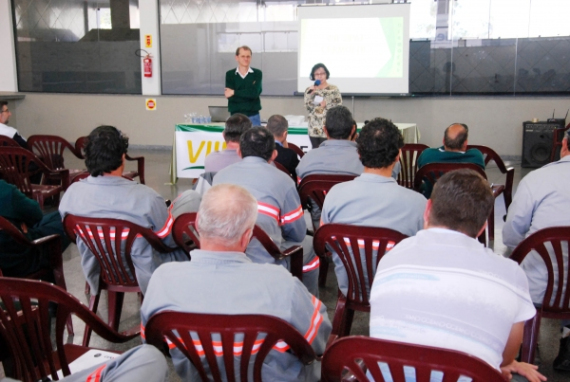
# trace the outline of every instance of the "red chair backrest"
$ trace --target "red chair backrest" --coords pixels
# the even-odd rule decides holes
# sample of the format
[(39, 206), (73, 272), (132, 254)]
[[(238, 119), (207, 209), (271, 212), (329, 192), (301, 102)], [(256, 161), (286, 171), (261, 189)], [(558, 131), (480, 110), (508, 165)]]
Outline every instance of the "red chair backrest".
[(419, 169), (418, 170), (414, 179), (414, 189), (419, 192), (421, 187), (422, 183), (426, 181), (434, 185), (438, 179), (448, 172), (460, 169), (470, 169), (478, 173), (485, 179), (487, 179), (485, 171), (478, 165), (471, 163), (429, 163)]
[(302, 206), (306, 207), (310, 204), (309, 200), (311, 199), (322, 209), (326, 195), (334, 185), (344, 182), (353, 180), (357, 175), (342, 175), (320, 174), (313, 174), (304, 177), (301, 181), (298, 190), (300, 197)]
[(501, 157), (491, 148), (487, 146), (479, 145), (468, 145), (466, 149), (476, 149), (482, 152), (484, 158), (484, 162), (486, 166), (493, 160), (497, 166), (502, 173), (506, 173), (507, 169)]
[(2, 135), (0, 135), (0, 147), (4, 146), (15, 147), (20, 147), (20, 145), (13, 139), (9, 137)]
[(529, 253), (536, 253), (541, 257), (545, 264), (548, 278), (546, 289), (541, 309), (546, 317), (557, 318), (570, 318), (570, 266), (568, 256), (570, 249), (570, 226), (561, 226), (542, 229), (532, 234), (523, 240), (513, 251), (510, 258), (520, 264)]
[(26, 238), (22, 232), (8, 220), (5, 218), (0, 216), (0, 230), (4, 231), (15, 241), (20, 245), (27, 247), (32, 247), (33, 245), (31, 241)]
[(126, 220), (82, 217), (69, 214), (65, 216), (63, 223), (67, 234), (74, 243), (78, 236), (98, 260), (101, 270), (101, 280), (108, 285), (119, 285), (131, 287), (138, 286), (135, 271), (131, 257), (131, 251), (135, 240), (142, 236), (156, 250), (163, 253), (171, 252), (177, 248), (168, 248), (151, 229), (139, 226)]
[(430, 146), (422, 144), (405, 144), (402, 148), (400, 157), (401, 169), (398, 175), (397, 181), (399, 185), (403, 186), (407, 188), (413, 189), (415, 175), (418, 169), (418, 165), (417, 160), (422, 152)]
[(280, 163), (276, 161), (272, 162), (274, 163), (275, 167), (285, 173), (290, 177), (291, 177), (296, 185), (297, 181), (289, 171)]
[[(65, 377), (70, 374), (69, 363), (65, 350), (64, 331), (69, 314), (74, 314), (107, 340), (115, 342), (124, 342), (134, 337), (115, 332), (76, 298), (59, 287), (45, 282), (4, 277), (0, 277), (0, 297), (3, 307), (0, 311), (0, 335), (12, 357), (14, 364), (15, 378), (28, 382), (48, 379), (57, 380), (57, 370), (61, 369)], [(55, 339), (56, 349), (52, 345), (50, 319), (48, 308), (51, 302), (57, 304), (57, 313), (55, 317)]]
[(85, 159), (84, 150), (87, 143), (87, 136), (78, 137), (75, 143), (75, 151), (78, 157), (82, 159)]
[(61, 137), (53, 135), (33, 135), (28, 138), (28, 145), (31, 151), (35, 153), (49, 168), (56, 169), (65, 168), (64, 161), (64, 156), (63, 156), (65, 149), (69, 150), (76, 156), (75, 148), (67, 141)]
[(361, 382), (374, 381), (378, 382), (386, 380), (379, 366), (385, 364), (384, 372), (391, 375), (393, 382), (406, 382), (404, 367), (413, 367), (415, 374), (415, 382), (429, 382), (432, 372), (443, 373), (443, 381), (456, 382), (460, 376), (468, 377), (474, 382), (504, 382), (505, 380), (500, 373), (484, 361), (465, 353), (433, 347), (401, 343), (360, 336), (344, 337), (336, 341), (325, 351), (322, 364), (322, 380), (330, 382), (335, 382), (347, 380), (356, 380)]
[(328, 250), (335, 252), (341, 259), (347, 272), (348, 278), (348, 285), (347, 298), (350, 304), (361, 305), (364, 310), (369, 304), (369, 294), (372, 282), (379, 262), (385, 253), (407, 236), (397, 231), (385, 228), (358, 226), (342, 224), (325, 224), (315, 232), (314, 241), (314, 249), (318, 256), (324, 256)]
[(301, 148), (293, 143), (287, 142), (288, 148), (292, 150), (296, 153), (299, 158), (302, 158), (305, 154)]
[[(147, 323), (145, 330), (146, 341), (162, 350), (164, 339), (168, 341), (170, 349), (175, 347), (189, 359), (197, 370), (203, 381), (246, 381), (251, 380), (250, 376), (253, 375), (253, 381), (261, 382), (263, 362), (271, 350), (277, 345), (288, 345), (293, 353), (303, 364), (309, 364), (316, 359), (315, 352), (302, 335), (289, 323), (277, 317), (262, 315), (231, 315), (203, 314), (163, 311), (152, 316)], [(235, 371), (237, 358), (234, 352), (239, 352), (239, 376)], [(224, 369), (219, 368), (220, 357), (222, 357)], [(251, 366), (252, 353), (256, 359)], [(204, 365), (208, 365), (209, 373), (206, 369)]]
[[(20, 191), (30, 198), (33, 198), (33, 192), (30, 178), (34, 175), (43, 172), (45, 173), (49, 171), (40, 159), (31, 152), (20, 147), (3, 147), (0, 151), (0, 172), (8, 183), (14, 184)], [(34, 168), (29, 165), (33, 162), (37, 167)]]

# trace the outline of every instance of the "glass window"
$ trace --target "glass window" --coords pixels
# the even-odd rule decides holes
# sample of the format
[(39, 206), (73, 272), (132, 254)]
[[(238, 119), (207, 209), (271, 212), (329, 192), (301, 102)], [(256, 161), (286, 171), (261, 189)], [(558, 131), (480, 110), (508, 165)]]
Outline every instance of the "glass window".
[(114, 93), (141, 94), (141, 86), (140, 59), (134, 53), (139, 47), (139, 27), (138, 0), (114, 1), (112, 5), (109, 0), (93, 1), (55, 0), (13, 0), (16, 25), (16, 47), (19, 90), (24, 91), (76, 93)]

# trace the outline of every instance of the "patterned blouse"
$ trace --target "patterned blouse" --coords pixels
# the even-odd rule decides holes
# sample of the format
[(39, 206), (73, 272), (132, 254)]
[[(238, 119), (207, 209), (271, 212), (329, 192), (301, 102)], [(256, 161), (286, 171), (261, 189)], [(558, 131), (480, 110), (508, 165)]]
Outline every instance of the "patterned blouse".
[[(323, 89), (317, 89), (309, 94), (308, 92), (311, 88), (306, 88), (304, 96), (304, 102), (306, 107), (309, 112), (308, 129), (308, 135), (312, 137), (319, 137), (326, 138), (326, 135), (323, 130), (323, 126), (325, 122), (327, 110), (331, 108), (342, 104), (342, 98), (339, 89), (334, 85), (329, 84)], [(314, 103), (314, 99), (316, 95), (323, 97), (326, 102), (324, 109), (320, 104), (316, 105)]]

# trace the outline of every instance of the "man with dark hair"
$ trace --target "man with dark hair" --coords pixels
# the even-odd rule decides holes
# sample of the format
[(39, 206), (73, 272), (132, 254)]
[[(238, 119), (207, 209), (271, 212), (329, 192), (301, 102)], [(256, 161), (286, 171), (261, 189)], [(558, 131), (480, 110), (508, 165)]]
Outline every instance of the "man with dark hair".
[(226, 148), (222, 151), (210, 153), (205, 160), (205, 172), (217, 172), (226, 167), (241, 160), (237, 152), (241, 135), (247, 130), (251, 128), (252, 124), (249, 118), (242, 114), (237, 113), (233, 115), (226, 121), (224, 130), (222, 134), (226, 143)]
[[(516, 193), (508, 211), (506, 222), (503, 228), (503, 241), (510, 249), (514, 248), (525, 238), (541, 229), (558, 226), (570, 226), (570, 135), (566, 134), (562, 142), (560, 160), (546, 165), (539, 169), (532, 171), (522, 179), (518, 186)], [(531, 296), (534, 303), (542, 304), (547, 284), (547, 268), (540, 256), (535, 252), (528, 254), (521, 266), (528, 277)], [(562, 336), (559, 353), (554, 362), (554, 369), (562, 371), (570, 371), (570, 320), (562, 320)], [(558, 275), (558, 268), (555, 263), (553, 271), (555, 278), (553, 294), (557, 291)], [(563, 245), (563, 255), (566, 269), (568, 269), (568, 249)]]
[(18, 130), (14, 128), (7, 125), (11, 116), (11, 113), (8, 107), (8, 101), (0, 101), (0, 135), (5, 136), (14, 140), (22, 147), (26, 149), (28, 148), (26, 140), (19, 134)]
[[(277, 156), (273, 133), (262, 127), (250, 129), (242, 135), (238, 152), (243, 160), (227, 167), (215, 175), (213, 185), (225, 183), (240, 185), (249, 191), (257, 199), (258, 207), (257, 225), (265, 231), (282, 250), (302, 243), (304, 252), (303, 267), (303, 282), (307, 288), (313, 295), (318, 296), (317, 282), (319, 267), (319, 258), (315, 256), (312, 246), (312, 237), (306, 235), (306, 225), (303, 212), (294, 181), (286, 174), (270, 164)], [(289, 268), (289, 258), (285, 261), (277, 261), (269, 255), (257, 240), (252, 240), (246, 251), (247, 256), (255, 263), (264, 263), (279, 264)]]
[[(86, 164), (90, 176), (70, 186), (62, 198), (59, 209), (62, 218), (69, 214), (87, 217), (122, 219), (153, 230), (167, 246), (175, 246), (171, 233), (173, 219), (162, 197), (150, 188), (122, 177), (128, 145), (128, 138), (113, 126), (99, 126), (89, 134), (85, 148)], [(166, 254), (157, 253), (146, 240), (140, 238), (135, 241), (132, 250), (132, 258), (140, 288), (144, 294), (152, 272), (163, 262), (188, 260), (182, 250)], [(93, 293), (98, 292), (100, 268), (96, 258), (82, 241), (78, 239), (77, 244), (82, 260), (83, 271)]]
[[(398, 231), (408, 236), (413, 236), (424, 227), (423, 214), (426, 204), (426, 199), (421, 194), (398, 185), (395, 179), (391, 177), (393, 168), (399, 160), (400, 150), (404, 143), (402, 135), (396, 126), (386, 119), (376, 118), (364, 126), (357, 139), (357, 150), (364, 168), (363, 174), (351, 181), (335, 185), (326, 196), (321, 217), (321, 224), (335, 223), (388, 228)], [(339, 289), (346, 295), (348, 288), (348, 277), (340, 257), (333, 252), (333, 258)]]
[(295, 179), (297, 178), (296, 172), (296, 168), (299, 163), (299, 160), (296, 153), (292, 150), (288, 148), (287, 135), (288, 137), (288, 121), (283, 116), (275, 114), (269, 118), (266, 128), (273, 133), (275, 140), (275, 147), (278, 153), (277, 157), (275, 158), (275, 162), (277, 162), (284, 166), (287, 171), (292, 174)]
[[(198, 313), (235, 315), (242, 314), (257, 314), (274, 316), (289, 322), (310, 344), (317, 354), (323, 353), (331, 327), (324, 304), (309, 293), (299, 280), (282, 267), (269, 264), (256, 264), (244, 252), (248, 246), (258, 215), (258, 203), (252, 194), (242, 187), (230, 184), (218, 184), (205, 193), (197, 218), (197, 230), (200, 235), (200, 249), (191, 252), (192, 261), (181, 264), (168, 264), (161, 267), (153, 274), (141, 311), (142, 333), (150, 317), (163, 310)], [(284, 349), (273, 349), (265, 357), (261, 378), (265, 381), (318, 381), (320, 377), (320, 361), (305, 365), (294, 355)], [(177, 348), (172, 348), (171, 355), (176, 371), (184, 381), (196, 381), (201, 380), (195, 367)], [(207, 358), (201, 354), (202, 365), (209, 371)], [(223, 365), (221, 379), (226, 380)]]
[(443, 140), (443, 146), (436, 148), (430, 148), (423, 151), (418, 159), (418, 166), (421, 167), (429, 163), (474, 163), (485, 169), (484, 159), (482, 153), (476, 149), (467, 149), (468, 143), (468, 125), (461, 123), (454, 123), (445, 129)]
[(518, 373), (533, 381), (546, 380), (537, 370), (535, 366), (515, 361), (522, 339), (524, 323), (536, 314), (528, 289), (528, 283), (523, 271), (514, 261), (497, 255), (477, 241), (477, 236), (483, 232), (494, 201), (489, 183), (473, 170), (462, 169), (450, 172), (441, 177), (435, 185), (431, 198), (427, 202), (424, 215), (425, 229), (399, 243), (380, 260), (372, 287), (371, 296), (370, 335), (377, 338), (421, 345), (439, 347), (468, 353), (485, 361), (510, 379), (511, 373)]
[(242, 46), (237, 48), (235, 58), (238, 65), (237, 69), (232, 69), (226, 72), (225, 83), (225, 90), (224, 94), (228, 101), (228, 109), (231, 114), (241, 113), (247, 116), (252, 122), (253, 126), (257, 126), (261, 125), (259, 112), (261, 109), (260, 95), (262, 92), (262, 73), (259, 69), (251, 68), (250, 66), (252, 55), (251, 49), (247, 46)]

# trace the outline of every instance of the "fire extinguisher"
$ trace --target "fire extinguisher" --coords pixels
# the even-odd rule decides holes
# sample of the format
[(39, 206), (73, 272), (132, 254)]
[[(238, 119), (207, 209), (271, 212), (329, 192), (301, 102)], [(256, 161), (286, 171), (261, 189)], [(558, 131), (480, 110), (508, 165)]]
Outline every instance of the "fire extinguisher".
[(144, 77), (150, 78), (151, 76), (152, 78), (152, 56), (151, 58), (150, 54), (147, 54), (143, 60), (144, 66)]

